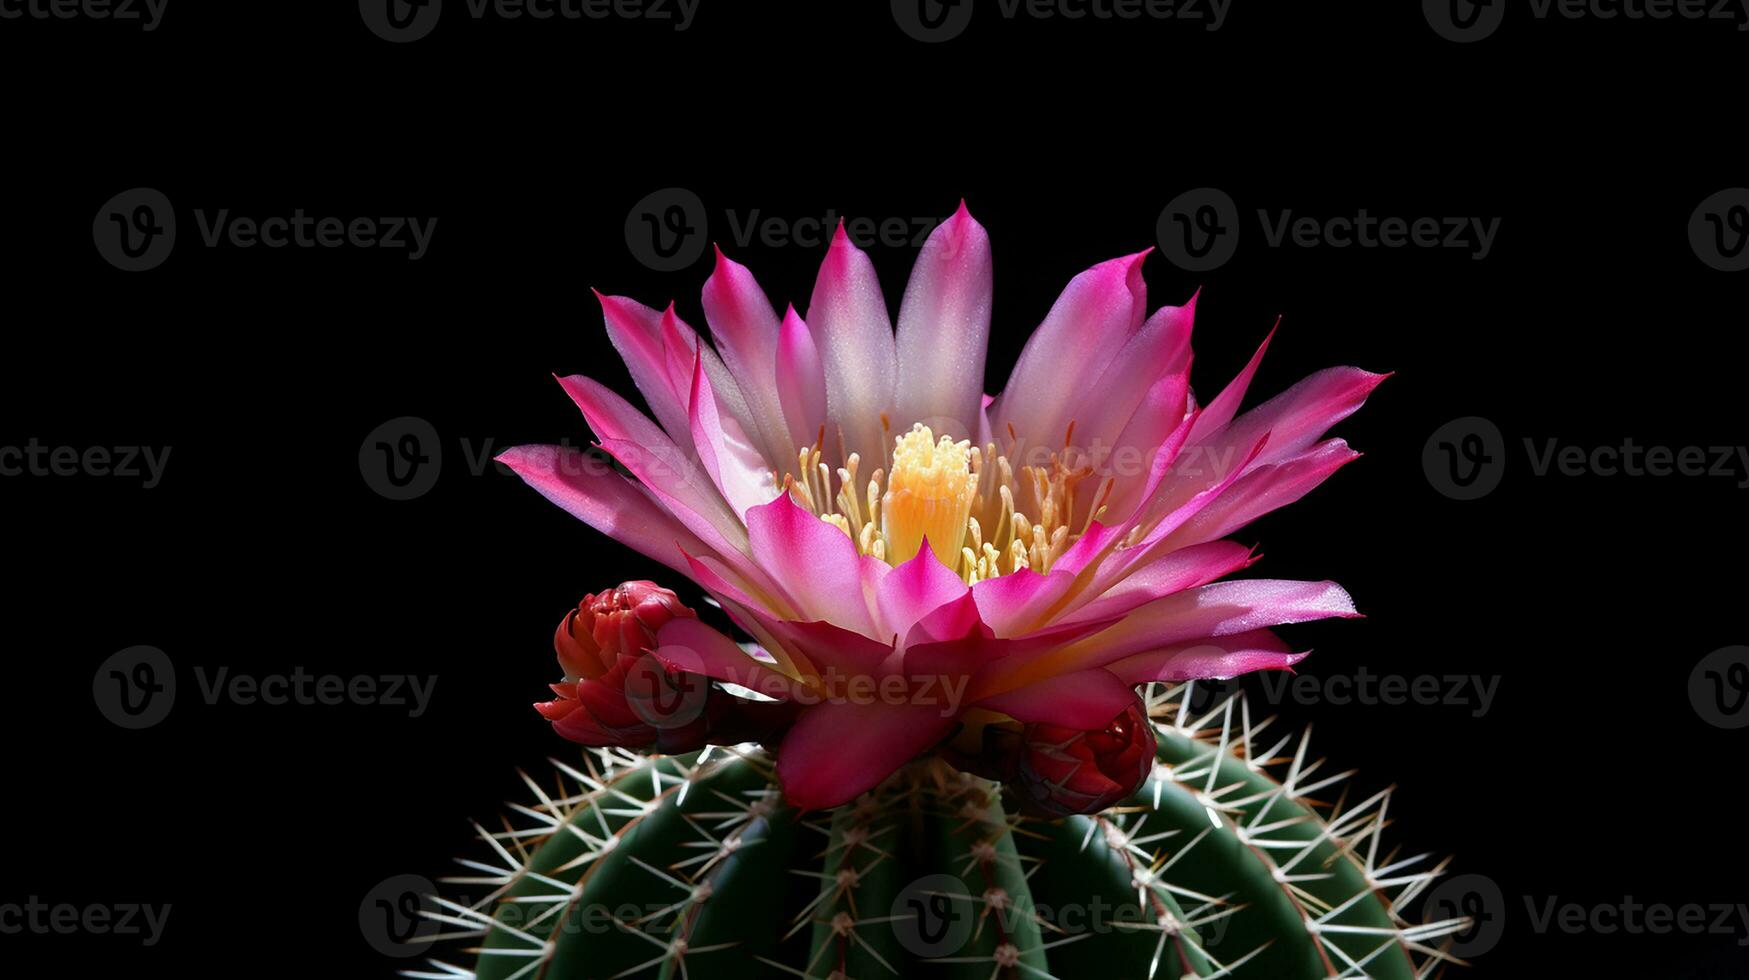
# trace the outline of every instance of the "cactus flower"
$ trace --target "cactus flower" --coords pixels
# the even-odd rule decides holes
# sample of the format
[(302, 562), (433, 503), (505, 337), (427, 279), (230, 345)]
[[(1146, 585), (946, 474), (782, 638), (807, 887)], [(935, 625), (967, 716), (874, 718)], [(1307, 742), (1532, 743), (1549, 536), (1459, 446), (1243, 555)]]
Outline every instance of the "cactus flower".
[[(1244, 413), (1239, 411), (1269, 340), (1229, 384), (1205, 401), (1192, 394), (1190, 337), (1196, 299), (1148, 313), (1140, 253), (1102, 263), (1073, 278), (1025, 346), (999, 397), (982, 392), (993, 302), (989, 236), (962, 205), (923, 245), (893, 324), (870, 259), (839, 229), (825, 257), (804, 319), (792, 305), (780, 317), (748, 270), (719, 253), (701, 300), (714, 342), (707, 343), (675, 313), (598, 293), (609, 333), (651, 415), (583, 375), (560, 378), (604, 450), (625, 472), (563, 446), (519, 446), (498, 458), (569, 513), (697, 583), (755, 643), (744, 646), (693, 616), (673, 615), (655, 627), (651, 651), (667, 668), (741, 686), (793, 705), (796, 718), (776, 746), (779, 776), (791, 801), (805, 808), (837, 806), (959, 731), (967, 712), (1078, 731), (1102, 731), (1135, 703), (1134, 685), (1289, 668), (1301, 659), (1270, 627), (1356, 613), (1347, 594), (1333, 583), (1224, 578), (1253, 564), (1255, 553), (1226, 535), (1306, 493), (1358, 454), (1324, 432), (1358, 408), (1384, 376), (1348, 367), (1325, 369)], [(594, 715), (574, 730), (595, 734)]]

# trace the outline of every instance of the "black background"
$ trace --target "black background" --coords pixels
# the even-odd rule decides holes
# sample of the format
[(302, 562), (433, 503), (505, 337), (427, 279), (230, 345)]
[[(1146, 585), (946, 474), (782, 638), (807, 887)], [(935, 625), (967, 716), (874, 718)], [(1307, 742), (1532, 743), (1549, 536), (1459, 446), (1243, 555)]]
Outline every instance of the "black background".
[[(359, 934), (358, 901), (388, 875), (442, 875), (503, 798), (522, 798), (514, 770), (572, 754), (528, 708), (552, 678), (551, 626), (581, 594), (626, 578), (675, 576), (593, 532), (468, 453), (588, 435), (549, 373), (586, 373), (630, 393), (588, 288), (678, 306), (696, 327), (708, 258), (677, 274), (645, 269), (626, 247), (627, 210), (652, 190), (684, 186), (706, 203), (713, 238), (755, 271), (775, 302), (805, 304), (823, 248), (732, 243), (727, 215), (945, 217), (963, 195), (994, 240), (997, 273), (989, 387), (998, 388), (1027, 334), (1076, 271), (1152, 244), (1161, 208), (1183, 190), (1214, 185), (1237, 200), (1247, 228), (1232, 262), (1197, 275), (1148, 259), (1151, 305), (1181, 302), (1200, 285), (1195, 382), (1205, 396), (1235, 372), (1279, 314), (1284, 323), (1254, 391), (1270, 393), (1329, 363), (1398, 372), (1339, 433), (1368, 455), (1304, 501), (1239, 533), (1267, 554), (1258, 574), (1341, 581), (1370, 618), (1289, 630), (1317, 652), (1304, 671), (1499, 676), (1494, 710), (1475, 719), (1467, 706), (1285, 706), (1367, 790), (1397, 784), (1395, 839), (1498, 881), (1506, 897), (1504, 937), (1473, 975), (1749, 976), (1737, 937), (1534, 933), (1523, 901), (1709, 903), (1746, 901), (1736, 787), (1745, 735), (1705, 724), (1687, 700), (1688, 673), (1707, 652), (1742, 641), (1742, 493), (1735, 478), (1533, 477), (1523, 444), (1710, 446), (1744, 443), (1739, 335), (1749, 273), (1714, 272), (1691, 250), (1685, 228), (1697, 203), (1746, 179), (1739, 148), (1744, 36), (1727, 24), (1515, 20), (1474, 46), (1441, 40), (1411, 3), (1389, 13), (1236, 4), (1220, 32), (1185, 24), (1001, 21), (986, 4), (963, 38), (925, 46), (899, 32), (885, 4), (705, 4), (688, 33), (642, 22), (472, 22), (456, 1), (429, 39), (392, 46), (364, 29), (354, 4), (171, 5), (158, 31), (82, 21), (0, 21), (8, 205), (0, 228), (8, 339), (0, 367), (0, 445), (172, 446), (164, 483), (38, 476), (1, 479), (9, 575), (4, 726), (9, 748), (0, 901), (172, 903), (158, 947), (115, 936), (0, 936), (0, 961), (95, 976), (108, 966), (182, 975), (393, 974)], [(243, 215), (438, 216), (431, 252), (202, 248), (192, 212), (222, 208)], [(193, 667), (252, 673), (436, 674), (436, 698), (421, 719), (387, 707), (203, 705)], [(1499, 216), (1494, 251), (1265, 248), (1254, 211), (1333, 216)], [(141, 643), (167, 651), (183, 685), (172, 717), (143, 733), (114, 728), (91, 703), (91, 674), (110, 653)], [(92, 244), (91, 218), (112, 194), (143, 185), (167, 194), (183, 227), (163, 267), (130, 275), (106, 265)], [(1422, 474), (1422, 447), (1442, 423), (1474, 414), (1500, 426), (1511, 458), (1499, 490), (1473, 503), (1442, 497)], [(442, 477), (417, 501), (385, 500), (360, 477), (360, 442), (399, 415), (427, 419), (442, 439)], [(877, 246), (872, 253), (894, 305), (916, 250)]]

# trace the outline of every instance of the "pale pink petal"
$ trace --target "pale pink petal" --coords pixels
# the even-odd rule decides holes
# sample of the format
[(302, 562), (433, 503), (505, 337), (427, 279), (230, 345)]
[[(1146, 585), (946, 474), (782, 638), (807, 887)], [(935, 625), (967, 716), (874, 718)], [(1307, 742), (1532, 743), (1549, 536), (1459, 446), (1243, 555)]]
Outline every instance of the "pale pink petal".
[(781, 467), (797, 447), (785, 418), (778, 392), (777, 374), (780, 322), (766, 295), (747, 268), (727, 258), (720, 249), (716, 251), (716, 267), (703, 288), (702, 305), (722, 359), (744, 393), (756, 438), (771, 467)]
[(951, 435), (956, 441), (976, 436), (991, 318), (993, 287), (992, 264), (988, 234), (970, 215), (963, 202), (955, 214), (932, 233), (917, 259), (900, 308), (896, 340), (898, 369), (895, 428), (902, 432), (918, 421), (931, 426), (938, 435)]
[(567, 447), (532, 445), (512, 448), (496, 457), (545, 497), (585, 523), (643, 554), (685, 574), (688, 570), (687, 553), (703, 553), (710, 549), (645, 492), (602, 460)]
[(897, 371), (894, 339), (890, 317), (872, 261), (849, 240), (841, 222), (818, 274), (806, 321), (820, 355), (826, 386), (828, 445), (832, 445), (841, 432), (846, 454), (855, 452), (865, 460), (882, 459), (889, 438), (881, 427), (881, 413), (892, 411)]
[(1177, 682), (1202, 679), (1226, 679), (1259, 670), (1290, 668), (1308, 656), (1308, 652), (1295, 652), (1268, 630), (1256, 630), (1229, 636), (1204, 638), (1126, 657), (1106, 665), (1105, 669), (1126, 682), (1134, 684), (1156, 681)]
[(822, 703), (803, 710), (777, 749), (777, 771), (787, 802), (804, 811), (836, 807), (877, 786), (885, 778), (943, 738), (955, 722), (937, 705), (913, 705), (841, 701)]
[(704, 368), (704, 358), (697, 358), (691, 382), (689, 424), (693, 442), (697, 449), (703, 466), (736, 515), (744, 515), (748, 508), (770, 502), (778, 493), (771, 471), (758, 451), (747, 439), (739, 424), (732, 418), (719, 415), (717, 400)]
[(1053, 450), (1062, 446), (1074, 408), (1129, 338), (1142, 324), (1146, 305), (1145, 286), (1140, 273), (1145, 252), (1098, 264), (1072, 280), (1026, 344), (1004, 389), (990, 413), (999, 440), (1012, 428), (1022, 447), (1020, 452)]
[(922, 547), (916, 556), (894, 568), (882, 579), (877, 597), (877, 607), (880, 613), (882, 632), (903, 637), (907, 636), (915, 625), (932, 612), (965, 596), (969, 589), (963, 581), (936, 558), (931, 548)]
[(783, 461), (790, 469), (778, 468), (780, 472), (791, 472), (795, 465), (794, 454), (803, 447), (813, 445), (827, 419), (827, 392), (821, 360), (810, 329), (790, 306), (781, 324), (776, 369), (777, 394), (786, 420), (792, 446)]
[(977, 706), (1000, 712), (1022, 722), (1044, 722), (1065, 727), (1087, 730), (1103, 729), (1136, 700), (1133, 686), (1104, 669), (1092, 669), (1055, 677), (980, 701)]
[(872, 613), (880, 580), (891, 568), (873, 557), (859, 555), (855, 543), (842, 531), (799, 507), (786, 492), (770, 503), (748, 509), (746, 516), (753, 560), (779, 581), (805, 619), (819, 619), (874, 638), (878, 633)]

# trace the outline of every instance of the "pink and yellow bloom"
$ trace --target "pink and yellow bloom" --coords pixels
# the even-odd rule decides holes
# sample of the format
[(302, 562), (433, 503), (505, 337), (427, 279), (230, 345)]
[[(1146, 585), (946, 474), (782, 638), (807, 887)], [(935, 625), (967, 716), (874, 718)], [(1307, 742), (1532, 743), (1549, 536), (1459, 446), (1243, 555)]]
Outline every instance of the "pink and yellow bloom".
[(702, 299), (714, 343), (707, 343), (674, 312), (601, 295), (608, 331), (654, 418), (583, 375), (559, 379), (604, 449), (630, 476), (557, 446), (520, 446), (499, 457), (539, 492), (594, 527), (695, 581), (754, 642), (744, 646), (692, 615), (668, 616), (654, 632), (653, 654), (672, 671), (695, 673), (796, 704), (794, 720), (775, 749), (786, 795), (800, 807), (829, 807), (849, 800), (943, 740), (995, 720), (1099, 733), (1135, 705), (1134, 685), (1289, 668), (1301, 659), (1270, 627), (1356, 613), (1347, 594), (1334, 583), (1223, 578), (1254, 563), (1253, 549), (1225, 538), (1257, 517), (1300, 497), (1358, 455), (1325, 431), (1358, 408), (1384, 376), (1348, 367), (1324, 369), (1249, 411), (1238, 411), (1269, 341), (1223, 390), (1201, 402), (1189, 386), (1194, 300), (1147, 313), (1141, 253), (1101, 263), (1074, 278), (1029, 340), (999, 397), (982, 392), (993, 301), (990, 240), (963, 206), (923, 246), (893, 325), (870, 259), (840, 231), (826, 253), (804, 320), (792, 306), (780, 317), (748, 270), (719, 254)]

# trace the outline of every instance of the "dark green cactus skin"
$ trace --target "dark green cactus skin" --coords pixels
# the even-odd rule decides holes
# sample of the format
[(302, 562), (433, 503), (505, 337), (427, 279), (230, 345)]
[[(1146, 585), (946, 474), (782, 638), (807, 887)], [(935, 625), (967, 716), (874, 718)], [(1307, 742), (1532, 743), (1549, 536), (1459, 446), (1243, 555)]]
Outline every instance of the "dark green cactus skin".
[[(616, 977), (991, 978), (1426, 977), (1450, 958), (1428, 944), (1465, 923), (1407, 924), (1399, 908), (1440, 871), (1376, 865), (1387, 793), (1346, 808), (1321, 807), (1306, 798), (1344, 779), (1315, 776), (1301, 746), (1291, 760), (1260, 759), (1240, 702), (1230, 702), (1207, 719), (1184, 719), (1174, 691), (1152, 696), (1161, 762), (1136, 798), (1101, 815), (1049, 820), (1013, 815), (994, 784), (923, 759), (862, 798), (830, 812), (802, 814), (785, 805), (766, 755), (717, 748), (700, 755), (654, 759), (601, 751), (583, 767), (563, 766), (557, 790), (536, 789), (540, 805), (516, 807), (536, 825), (488, 835), (492, 859), (469, 864), (487, 876), (451, 879), (490, 893), (450, 904), (452, 924), (472, 925), (478, 934), (456, 957), (471, 957), (478, 980), (595, 980)], [(410, 977), (468, 977), (471, 970), (436, 959)]]

